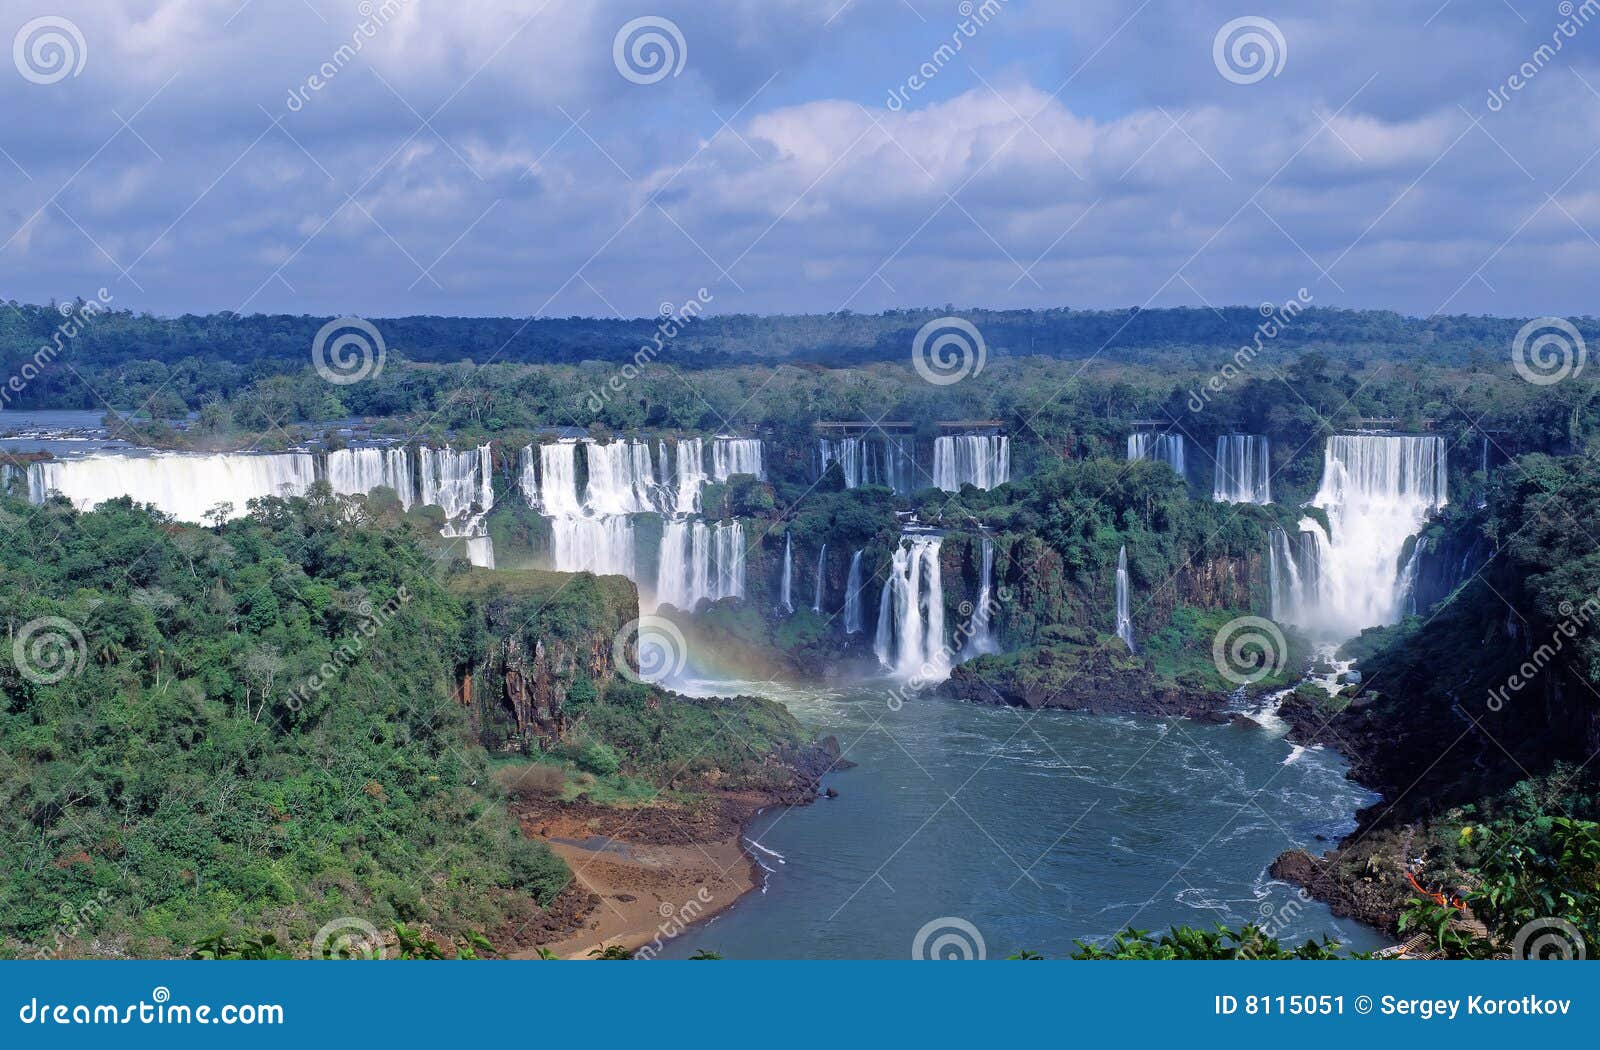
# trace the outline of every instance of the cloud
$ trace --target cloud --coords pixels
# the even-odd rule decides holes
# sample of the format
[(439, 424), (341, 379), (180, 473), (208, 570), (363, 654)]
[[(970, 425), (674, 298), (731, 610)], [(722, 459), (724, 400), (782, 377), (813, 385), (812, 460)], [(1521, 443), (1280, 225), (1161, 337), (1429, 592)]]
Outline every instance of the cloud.
[[(962, 29), (955, 4), (728, 0), (680, 4), (437, 2), (267, 4), (264, 0), (60, 3), (89, 49), (82, 75), (42, 86), (0, 69), (0, 104), (16, 117), (0, 130), (0, 256), (9, 296), (39, 301), (112, 285), (120, 303), (167, 312), (233, 309), (318, 313), (648, 314), (702, 286), (715, 289), (717, 311), (863, 310), (947, 302), (994, 306), (1252, 304), (1308, 286), (1321, 302), (1428, 312), (1573, 313), (1586, 311), (1600, 215), (1600, 27), (1588, 27), (1498, 111), (1484, 101), (1549, 33), (1554, 6), (1356, 2), (1321, 16), (1297, 6), (1274, 15), (1288, 46), (1282, 74), (1251, 85), (1231, 84), (1212, 66), (1211, 39), (1231, 8), (1006, 2), (952, 54), (932, 57)], [(672, 18), (687, 44), (683, 74), (642, 86), (613, 66), (612, 37), (641, 12)], [(888, 100), (915, 75), (926, 85)]]

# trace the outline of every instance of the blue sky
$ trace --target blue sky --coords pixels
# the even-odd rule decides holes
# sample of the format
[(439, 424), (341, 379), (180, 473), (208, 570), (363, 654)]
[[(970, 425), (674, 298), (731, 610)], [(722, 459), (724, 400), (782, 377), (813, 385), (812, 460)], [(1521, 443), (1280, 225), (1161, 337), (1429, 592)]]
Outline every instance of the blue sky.
[[(717, 0), (636, 2), (379, 0), (0, 0), (0, 37), (15, 44), (0, 74), (0, 296), (35, 302), (109, 289), (117, 305), (167, 314), (224, 310), (326, 314), (647, 315), (707, 288), (713, 312), (826, 312), (954, 303), (959, 307), (1239, 305), (1283, 301), (1304, 286), (1317, 304), (1507, 315), (1589, 314), (1600, 249), (1600, 7), (1506, 0), (1294, 4), (953, 2), (929, 0)], [(640, 17), (659, 28), (682, 69), (661, 78), (613, 59), (619, 31)], [(1213, 56), (1219, 30), (1244, 17), (1269, 52), (1264, 70)], [(935, 70), (922, 88), (907, 86), (925, 63)], [(938, 46), (960, 36), (960, 53), (937, 57)]]

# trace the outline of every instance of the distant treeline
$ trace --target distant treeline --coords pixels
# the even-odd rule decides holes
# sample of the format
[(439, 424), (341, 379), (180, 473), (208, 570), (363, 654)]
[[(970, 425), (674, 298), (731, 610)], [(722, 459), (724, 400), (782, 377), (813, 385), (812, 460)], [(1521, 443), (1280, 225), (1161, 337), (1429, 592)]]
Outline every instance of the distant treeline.
[[(977, 326), (991, 358), (1034, 356), (1067, 360), (1095, 357), (1118, 363), (1203, 371), (1214, 367), (1219, 353), (1252, 344), (1265, 315), (1256, 307), (1095, 310), (987, 310), (944, 307), (859, 314), (757, 316), (745, 314), (711, 315), (687, 321), (670, 339), (670, 362), (674, 368), (701, 370), (737, 365), (791, 363), (844, 367), (881, 362), (905, 363), (918, 330), (933, 318), (955, 314)], [(262, 378), (299, 372), (308, 367), (313, 339), (329, 318), (282, 315), (189, 314), (170, 318), (113, 310), (95, 315), (74, 332), (51, 366), (9, 394), (7, 408), (135, 408), (151, 401), (151, 409), (170, 412), (232, 397)], [(660, 319), (410, 317), (370, 318), (385, 339), (388, 360), (437, 363), (623, 364), (657, 339)], [(1308, 307), (1272, 337), (1284, 351), (1322, 353), (1349, 366), (1378, 360), (1456, 366), (1502, 361), (1522, 320), (1479, 316), (1409, 318), (1393, 312)], [(0, 368), (13, 377), (45, 346), (63, 342), (60, 331), (74, 304), (11, 304), (0, 313)], [(1600, 334), (1600, 323), (1586, 316), (1577, 325), (1588, 334)]]

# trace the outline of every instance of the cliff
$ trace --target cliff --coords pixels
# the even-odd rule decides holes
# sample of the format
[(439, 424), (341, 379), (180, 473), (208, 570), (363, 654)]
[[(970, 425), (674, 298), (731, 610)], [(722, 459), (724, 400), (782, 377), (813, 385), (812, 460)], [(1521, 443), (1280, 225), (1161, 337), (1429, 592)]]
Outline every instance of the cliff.
[(490, 751), (547, 748), (564, 737), (569, 727), (569, 703), (575, 696), (586, 699), (603, 694), (616, 675), (615, 655), (620, 635), (625, 655), (632, 651), (623, 629), (638, 616), (637, 596), (631, 584), (622, 578), (553, 573), (534, 570), (473, 570), (457, 578), (452, 588), (467, 613), (468, 622), (458, 663), (456, 700), (469, 710), (475, 732)]

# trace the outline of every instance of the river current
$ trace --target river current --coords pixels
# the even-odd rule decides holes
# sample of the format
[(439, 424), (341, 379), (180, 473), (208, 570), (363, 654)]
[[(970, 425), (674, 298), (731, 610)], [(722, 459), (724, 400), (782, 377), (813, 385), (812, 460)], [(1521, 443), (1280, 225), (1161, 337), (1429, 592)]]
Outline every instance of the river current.
[(764, 868), (765, 888), (670, 943), (662, 956), (682, 958), (701, 948), (732, 958), (907, 958), (924, 927), (955, 918), (975, 929), (991, 959), (1023, 948), (1064, 959), (1078, 940), (1103, 941), (1128, 925), (1159, 931), (1173, 924), (1237, 926), (1249, 922), (1272, 929), (1287, 943), (1326, 935), (1355, 950), (1379, 946), (1379, 936), (1270, 879), (1265, 870), (1279, 851), (1299, 845), (1320, 853), (1353, 828), (1353, 813), (1376, 797), (1346, 779), (1344, 761), (1329, 751), (1293, 748), (1271, 729), (1006, 709), (917, 695), (894, 701), (884, 686), (805, 690), (760, 683), (696, 682), (677, 687), (705, 693), (761, 693), (783, 702), (809, 730), (836, 735), (854, 767), (826, 778), (839, 797), (761, 814), (748, 829), (748, 847)]

